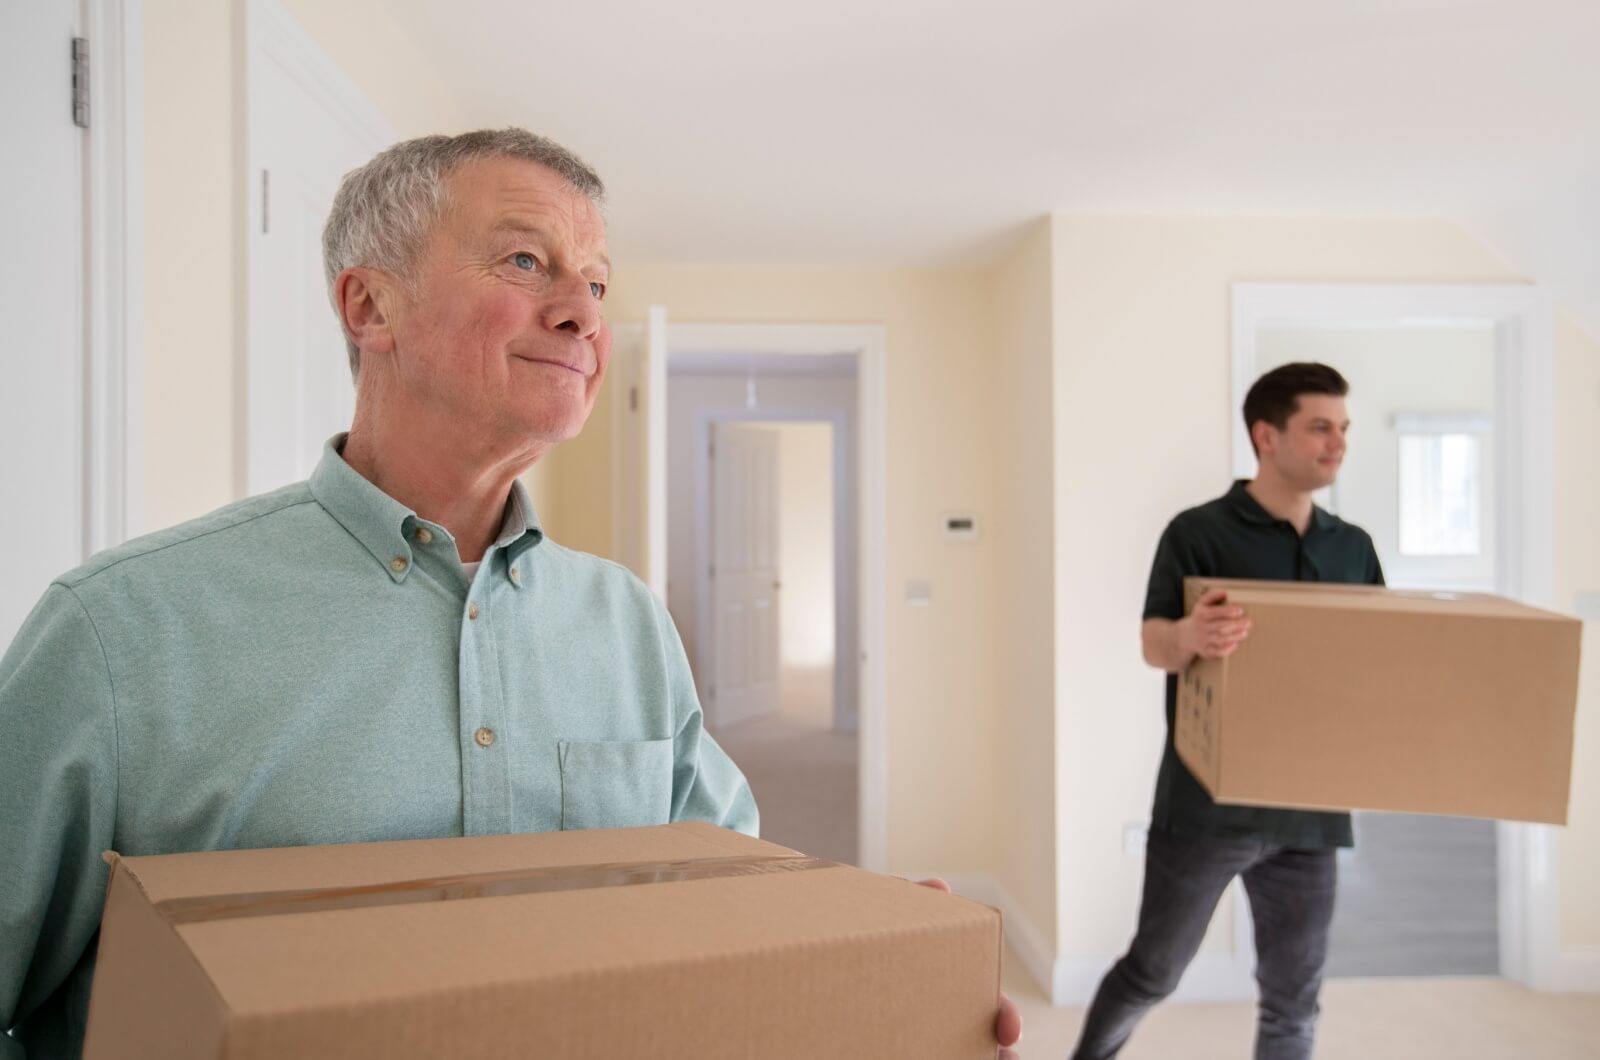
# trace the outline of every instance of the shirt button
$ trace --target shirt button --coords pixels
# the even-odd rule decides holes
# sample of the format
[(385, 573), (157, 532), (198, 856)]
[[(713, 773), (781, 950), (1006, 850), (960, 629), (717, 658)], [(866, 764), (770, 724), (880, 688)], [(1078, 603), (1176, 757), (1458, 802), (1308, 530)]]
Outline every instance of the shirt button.
[(515, 583), (520, 585), (520, 568), (512, 567), (510, 573), (511, 580)]
[(468, 620), (475, 620), (478, 616), (478, 606), (474, 603), (470, 603), (467, 612)]
[(474, 739), (479, 746), (486, 748), (492, 745), (494, 742), (496, 734), (491, 728), (485, 727), (479, 727), (474, 734)]
[(431, 532), (425, 527), (418, 527), (415, 534), (416, 541), (423, 545), (427, 545), (431, 543), (433, 536)]
[(396, 555), (390, 562), (391, 569), (397, 573), (405, 571), (408, 565), (408, 561), (404, 555)]

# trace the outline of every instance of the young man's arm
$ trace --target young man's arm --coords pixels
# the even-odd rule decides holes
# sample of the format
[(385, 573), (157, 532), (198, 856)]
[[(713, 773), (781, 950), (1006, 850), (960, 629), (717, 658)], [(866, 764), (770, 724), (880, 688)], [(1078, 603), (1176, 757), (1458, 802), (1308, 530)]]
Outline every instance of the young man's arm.
[(1251, 625), (1242, 608), (1227, 605), (1226, 591), (1217, 589), (1203, 596), (1191, 614), (1181, 619), (1147, 618), (1141, 627), (1143, 656), (1149, 665), (1170, 673), (1182, 672), (1196, 657), (1219, 658), (1232, 654), (1248, 635)]
[(1152, 565), (1141, 629), (1142, 654), (1147, 664), (1170, 673), (1180, 673), (1197, 657), (1218, 658), (1231, 654), (1249, 633), (1249, 623), (1241, 608), (1227, 605), (1225, 591), (1215, 590), (1202, 597), (1191, 614), (1185, 615), (1183, 583), (1185, 576), (1215, 574), (1196, 545), (1194, 535), (1181, 516), (1168, 525), (1161, 538)]

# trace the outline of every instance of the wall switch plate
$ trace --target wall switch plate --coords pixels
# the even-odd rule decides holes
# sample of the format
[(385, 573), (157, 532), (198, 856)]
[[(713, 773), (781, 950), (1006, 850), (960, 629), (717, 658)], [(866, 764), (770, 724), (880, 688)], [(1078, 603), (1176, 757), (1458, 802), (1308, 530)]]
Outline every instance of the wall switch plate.
[(1124, 825), (1123, 842), (1124, 853), (1134, 855), (1143, 854), (1145, 847), (1148, 828), (1143, 822), (1131, 822)]
[(927, 580), (907, 580), (905, 587), (905, 602), (907, 606), (929, 606), (931, 602), (931, 582)]

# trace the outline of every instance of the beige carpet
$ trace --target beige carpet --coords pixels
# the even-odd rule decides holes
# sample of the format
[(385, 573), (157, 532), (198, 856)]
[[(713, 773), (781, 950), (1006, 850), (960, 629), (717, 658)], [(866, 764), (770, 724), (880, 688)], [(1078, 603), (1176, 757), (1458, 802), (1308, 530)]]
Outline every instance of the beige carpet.
[[(1592, 1060), (1600, 1057), (1600, 995), (1538, 994), (1498, 978), (1330, 979), (1324, 990), (1316, 1060)], [(1256, 1008), (1250, 1002), (1157, 1006), (1137, 1030), (1118, 1060), (1247, 1060), (1252, 1050)], [(1005, 986), (1023, 1013), (1024, 1034), (1019, 1053), (1023, 1060), (1060, 1060), (1070, 1055), (1085, 1012), (1081, 1006), (1054, 1008), (1025, 971), (1010, 961), (1005, 974)]]
[(714, 737), (746, 774), (760, 810), (762, 838), (830, 860), (854, 864), (858, 857), (858, 767), (856, 735), (835, 732), (824, 724), (831, 711), (831, 671), (793, 673), (785, 671), (781, 712), (714, 731)]

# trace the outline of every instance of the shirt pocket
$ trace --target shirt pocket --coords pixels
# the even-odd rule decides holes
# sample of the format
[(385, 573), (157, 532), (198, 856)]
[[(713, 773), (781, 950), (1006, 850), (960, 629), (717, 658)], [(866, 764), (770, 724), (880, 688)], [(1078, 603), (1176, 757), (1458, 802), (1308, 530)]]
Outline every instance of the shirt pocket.
[(673, 772), (673, 740), (608, 742), (558, 741), (562, 798), (562, 830), (652, 826), (668, 823), (671, 811)]

